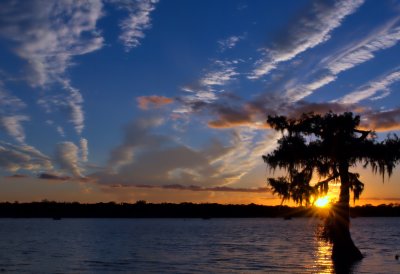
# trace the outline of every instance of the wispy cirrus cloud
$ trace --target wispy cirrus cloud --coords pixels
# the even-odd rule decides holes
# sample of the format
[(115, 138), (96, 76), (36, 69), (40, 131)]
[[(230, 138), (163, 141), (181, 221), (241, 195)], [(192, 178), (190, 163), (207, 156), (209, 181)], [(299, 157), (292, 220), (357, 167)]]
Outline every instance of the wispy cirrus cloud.
[(54, 2), (49, 2), (44, 5), (39, 0), (27, 1), (2, 1), (0, 5), (0, 36), (15, 42), (14, 52), (21, 58), (26, 60), (31, 72), (29, 76), (29, 80), (33, 86), (43, 86), (64, 77), (65, 70), (71, 66), (71, 61), (72, 57), (88, 53), (97, 50), (103, 46), (103, 39), (96, 28), (96, 24), (98, 20), (102, 15), (102, 2), (99, 0), (95, 0), (87, 2), (62, 0)]
[[(62, 85), (62, 89), (56, 94), (50, 95), (46, 95), (39, 99), (37, 102), (47, 113), (51, 113), (57, 111), (61, 111), (66, 113), (68, 117), (68, 121), (74, 126), (75, 131), (79, 134), (81, 134), (85, 126), (84, 121), (85, 119), (83, 107), (84, 100), (79, 90), (71, 86), (70, 81), (68, 80), (61, 80), (60, 83)], [(62, 131), (59, 133), (63, 133), (63, 129)]]
[(324, 75), (313, 80), (312, 80), (308, 83), (303, 83), (289, 82), (289, 83), (286, 88), (285, 96), (284, 96), (288, 101), (293, 102), (293, 103), (303, 99), (308, 96), (312, 94), (315, 91), (330, 83), (335, 81), (337, 78), (337, 76), (328, 74), (329, 75)]
[(25, 132), (22, 125), (22, 122), (30, 120), (28, 116), (24, 115), (3, 116), (0, 113), (0, 128), (6, 131), (9, 135), (13, 137), (20, 143), (25, 143)]
[(286, 90), (284, 97), (293, 102), (303, 99), (311, 94), (315, 91), (337, 80), (340, 74), (366, 62), (374, 58), (376, 52), (390, 48), (398, 44), (400, 37), (400, 26), (398, 26), (400, 19), (397, 17), (390, 20), (379, 28), (374, 30), (365, 38), (359, 39), (348, 44), (347, 44), (338, 51), (323, 59), (311, 73), (312, 74), (307, 76), (309, 77), (314, 75), (313, 79), (305, 83), (294, 81), (288, 81), (285, 88)]
[(79, 90), (71, 86), (69, 82), (64, 80), (63, 83), (64, 88), (67, 92), (67, 100), (65, 105), (70, 117), (70, 121), (74, 126), (75, 129), (78, 134), (81, 134), (84, 128), (84, 119), (83, 103), (84, 101), (82, 96)]
[(27, 1), (1, 1), (0, 6), (0, 36), (13, 42), (13, 51), (17, 56), (26, 61), (27, 71), (27, 79), (33, 87), (41, 87), (47, 90), (52, 83), (60, 84), (67, 93), (58, 95), (58, 100), (54, 100), (57, 96), (45, 96), (39, 100), (41, 105), (47, 105), (47, 110), (51, 104), (56, 103), (55, 107), (64, 106), (68, 113), (77, 133), (81, 134), (84, 127), (84, 115), (82, 107), (83, 100), (79, 90), (70, 85), (66, 72), (72, 64), (73, 57), (89, 53), (100, 49), (103, 45), (104, 40), (96, 26), (97, 22), (103, 15), (102, 9), (103, 5), (102, 0), (96, 0), (85, 2), (64, 0), (46, 3), (39, 0)]
[(125, 46), (125, 51), (128, 52), (141, 44), (141, 39), (145, 38), (144, 30), (151, 28), (151, 14), (154, 10), (159, 0), (135, 0), (131, 1), (119, 0), (112, 0), (111, 3), (115, 4), (119, 8), (128, 11), (128, 17), (122, 20), (120, 24), (121, 29), (122, 33), (120, 34), (119, 39)]
[(336, 1), (330, 2), (314, 1), (311, 10), (303, 16), (287, 29), (284, 38), (279, 41), (272, 47), (265, 49), (266, 57), (260, 60), (256, 63), (256, 67), (248, 77), (250, 79), (257, 79), (267, 74), (274, 69), (281, 63), (291, 60), (306, 50), (311, 49), (324, 42), (330, 39), (331, 32), (340, 26), (345, 18), (349, 15), (353, 13), (363, 4), (364, 0), (346, 0), (344, 1)]
[(21, 144), (25, 143), (25, 132), (21, 122), (30, 121), (29, 116), (19, 113), (26, 106), (24, 102), (15, 96), (11, 95), (8, 91), (6, 91), (2, 82), (0, 82), (0, 129), (3, 129), (6, 133), (12, 137)]
[(244, 36), (237, 36), (233, 35), (225, 39), (219, 40), (218, 43), (221, 53), (222, 52), (226, 50), (234, 48), (240, 41), (244, 39)]
[(136, 98), (138, 105), (138, 107), (143, 110), (147, 110), (153, 108), (159, 108), (165, 105), (173, 103), (174, 100), (171, 98), (163, 96), (156, 95), (152, 95), (150, 96), (141, 96)]
[(0, 104), (1, 108), (0, 109), (3, 113), (8, 112), (8, 113), (17, 111), (22, 109), (27, 106), (26, 105), (22, 100), (17, 97), (12, 95), (7, 91), (5, 90), (4, 85), (0, 80)]
[(206, 71), (202, 77), (198, 80), (196, 84), (184, 86), (182, 89), (186, 94), (177, 98), (177, 101), (181, 103), (181, 105), (173, 111), (176, 113), (186, 113), (195, 112), (212, 103), (218, 100), (221, 95), (222, 88), (238, 78), (239, 74), (237, 71), (237, 65), (241, 62), (238, 60), (225, 61), (219, 60), (215, 60), (212, 64), (210, 69)]
[(235, 77), (239, 75), (235, 68), (235, 64), (239, 63), (237, 62), (239, 61), (222, 61), (218, 60), (214, 62), (214, 66), (217, 67), (206, 73), (202, 79), (200, 79), (200, 85), (207, 87), (218, 86), (222, 86), (235, 79)]
[(48, 170), (52, 170), (53, 168), (51, 158), (45, 155), (35, 148), (31, 146), (25, 145), (15, 145), (1, 141), (0, 142), (0, 168), (11, 172), (15, 172), (19, 170), (41, 171)]
[(400, 39), (400, 25), (399, 27), (400, 17), (396, 17), (378, 29), (374, 31), (368, 36), (365, 38), (355, 42), (344, 48), (344, 51), (336, 53), (332, 56), (322, 60), (321, 65), (325, 66), (333, 75), (335, 75), (352, 68), (358, 65), (366, 62), (374, 58), (376, 52), (390, 48), (396, 45)]
[(385, 75), (374, 81), (371, 81), (365, 85), (355, 91), (349, 93), (343, 97), (335, 101), (340, 103), (349, 104), (354, 104), (366, 99), (370, 98), (375, 95), (379, 92), (384, 92), (384, 95), (387, 96), (389, 95), (390, 91), (389, 87), (394, 84), (400, 81), (400, 72), (398, 70)]
[(81, 160), (84, 162), (87, 162), (88, 160), (89, 151), (88, 146), (88, 140), (84, 138), (81, 138), (79, 143), (80, 143)]

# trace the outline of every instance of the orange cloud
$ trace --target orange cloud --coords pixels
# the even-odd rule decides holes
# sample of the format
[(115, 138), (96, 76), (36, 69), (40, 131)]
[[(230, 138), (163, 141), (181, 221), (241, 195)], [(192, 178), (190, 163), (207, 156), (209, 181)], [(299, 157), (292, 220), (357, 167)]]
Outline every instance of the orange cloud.
[(141, 96), (137, 98), (138, 106), (140, 109), (147, 110), (151, 108), (158, 108), (164, 105), (169, 104), (173, 102), (173, 99), (167, 97), (155, 95), (151, 95), (153, 96)]
[(366, 123), (363, 123), (362, 127), (368, 128), (368, 127), (376, 131), (380, 132), (389, 131), (400, 130), (400, 108), (393, 109), (393, 110), (378, 112), (367, 115), (367, 118)]
[(256, 108), (253, 108), (251, 104), (247, 104), (243, 107), (234, 108), (230, 106), (217, 106), (214, 110), (218, 117), (217, 119), (209, 122), (208, 125), (211, 128), (221, 128), (219, 129), (227, 128), (231, 128), (240, 126), (259, 127), (264, 127), (266, 122), (262, 123), (261, 121), (260, 125), (256, 122), (258, 117), (261, 114), (266, 115)]
[(277, 114), (285, 115), (289, 117), (298, 117), (302, 114), (312, 112), (319, 114), (323, 114), (329, 111), (338, 112), (344, 112), (350, 109), (356, 112), (362, 112), (363, 108), (354, 105), (334, 103), (313, 103), (304, 101), (300, 101), (293, 105), (283, 104), (285, 103), (279, 105), (279, 113), (277, 110), (276, 106), (271, 106), (275, 103), (273, 101), (269, 101), (264, 105), (263, 103), (253, 102), (246, 103), (243, 107), (234, 108), (230, 106), (221, 106), (221, 105), (214, 107), (213, 111), (217, 114), (217, 119), (209, 122), (208, 125), (211, 128), (220, 128), (218, 129), (231, 128), (241, 126), (246, 126), (254, 128), (265, 129), (270, 128), (266, 122), (268, 114), (272, 115)]

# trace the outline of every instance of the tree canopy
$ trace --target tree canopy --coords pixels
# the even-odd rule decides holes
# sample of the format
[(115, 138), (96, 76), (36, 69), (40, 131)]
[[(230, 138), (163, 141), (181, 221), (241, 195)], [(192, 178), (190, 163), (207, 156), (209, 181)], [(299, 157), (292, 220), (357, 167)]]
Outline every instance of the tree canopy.
[[(262, 157), (266, 164), (273, 170), (280, 169), (286, 171), (286, 175), (276, 178), (267, 178), (273, 192), (281, 197), (282, 201), (290, 199), (300, 204), (311, 204), (311, 197), (326, 195), (329, 189), (329, 182), (340, 182), (341, 187), (352, 191), (354, 200), (358, 199), (364, 188), (364, 184), (359, 180), (360, 176), (357, 172), (350, 172), (348, 168), (361, 165), (365, 168), (370, 167), (374, 173), (380, 173), (384, 181), (386, 175), (391, 176), (396, 165), (400, 160), (400, 140), (395, 134), (389, 135), (384, 141), (378, 141), (375, 132), (359, 129), (360, 117), (350, 112), (339, 114), (329, 112), (324, 115), (310, 113), (301, 115), (298, 119), (293, 119), (283, 116), (268, 116), (267, 122), (272, 128), (283, 133), (282, 137), (278, 141), (278, 147), (271, 153)], [(320, 179), (314, 185), (311, 181), (314, 175)]]

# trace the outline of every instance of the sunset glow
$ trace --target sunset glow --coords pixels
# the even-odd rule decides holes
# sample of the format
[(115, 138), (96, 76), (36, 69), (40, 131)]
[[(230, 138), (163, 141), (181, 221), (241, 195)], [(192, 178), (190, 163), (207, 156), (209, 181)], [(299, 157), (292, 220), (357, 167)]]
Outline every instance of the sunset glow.
[[(280, 198), (267, 191), (266, 178), (273, 176), (260, 157), (274, 151), (281, 136), (266, 123), (267, 115), (299, 116), (303, 113), (352, 112), (361, 116), (360, 129), (376, 131), (379, 138), (384, 138), (389, 132), (400, 133), (400, 30), (400, 0), (386, 1), (347, 0), (333, 1), (304, 0), (292, 1), (204, 0), (182, 1), (138, 0), (44, 1), (2, 0), (0, 4), (0, 140), (0, 201), (39, 201), (43, 199), (63, 201), (96, 202), (100, 201), (133, 202), (140, 200), (151, 202), (197, 202), (280, 204)], [(395, 169), (390, 183), (383, 185), (373, 172), (353, 167), (366, 187), (358, 204), (400, 203), (400, 169)], [(327, 205), (326, 197), (316, 203)], [(328, 186), (332, 197), (338, 196)]]

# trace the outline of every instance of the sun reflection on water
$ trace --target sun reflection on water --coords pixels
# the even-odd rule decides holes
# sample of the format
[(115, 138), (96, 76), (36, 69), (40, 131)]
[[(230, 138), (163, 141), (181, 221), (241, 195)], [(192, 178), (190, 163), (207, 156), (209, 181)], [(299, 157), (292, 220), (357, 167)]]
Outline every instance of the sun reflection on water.
[(315, 265), (317, 265), (319, 269), (319, 273), (330, 273), (334, 272), (334, 269), (331, 257), (332, 252), (332, 248), (331, 244), (330, 244), (324, 240), (320, 239), (316, 239), (316, 244), (317, 246), (315, 260)]
[(316, 232), (314, 236), (314, 247), (315, 245), (314, 254), (314, 258), (313, 265), (311, 268), (318, 272), (315, 273), (334, 273), (334, 267), (331, 256), (332, 252), (332, 245), (321, 237), (323, 226), (319, 225), (316, 230)]

